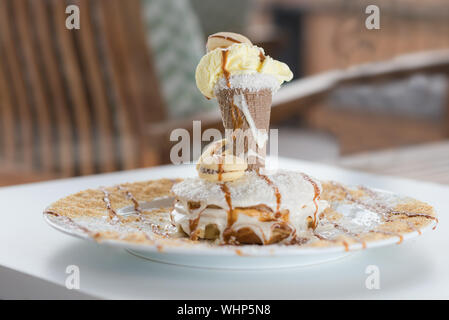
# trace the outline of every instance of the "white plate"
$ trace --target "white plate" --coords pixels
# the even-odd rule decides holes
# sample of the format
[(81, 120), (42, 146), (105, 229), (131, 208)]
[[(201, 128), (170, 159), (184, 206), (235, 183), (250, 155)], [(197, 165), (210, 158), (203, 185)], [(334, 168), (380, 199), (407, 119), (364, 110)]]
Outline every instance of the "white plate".
[[(343, 258), (364, 248), (361, 243), (354, 243), (347, 246), (308, 247), (277, 245), (268, 245), (264, 246), (254, 245), (231, 246), (225, 245), (211, 245), (207, 243), (201, 243), (181, 242), (176, 245), (166, 245), (157, 241), (152, 244), (142, 244), (110, 239), (98, 242), (98, 244), (122, 248), (134, 255), (148, 260), (191, 267), (229, 269), (255, 269), (301, 267), (328, 262)], [(44, 218), (52, 227), (69, 235), (93, 241), (94, 239), (64, 217), (44, 214)], [(398, 237), (393, 235), (385, 239), (366, 242), (366, 249), (377, 247), (392, 245), (411, 239), (431, 229), (436, 225), (436, 221), (430, 219), (428, 224), (418, 230), (401, 234), (402, 240)], [(344, 225), (349, 229), (355, 220), (359, 221), (361, 216), (368, 217), (372, 212), (353, 204), (332, 203), (333, 206), (338, 206), (339, 212), (343, 214), (348, 218)], [(148, 202), (140, 202), (141, 208), (146, 209), (166, 207), (173, 203), (173, 198), (165, 197)], [(410, 198), (400, 196), (380, 190), (374, 191), (384, 197), (382, 201), (391, 201), (395, 202)], [(133, 206), (128, 206), (117, 210), (117, 215), (126, 215), (133, 214)], [(103, 223), (99, 218), (93, 222), (85, 222), (77, 220), (79, 224), (90, 228)], [(360, 225), (355, 228), (365, 227)]]

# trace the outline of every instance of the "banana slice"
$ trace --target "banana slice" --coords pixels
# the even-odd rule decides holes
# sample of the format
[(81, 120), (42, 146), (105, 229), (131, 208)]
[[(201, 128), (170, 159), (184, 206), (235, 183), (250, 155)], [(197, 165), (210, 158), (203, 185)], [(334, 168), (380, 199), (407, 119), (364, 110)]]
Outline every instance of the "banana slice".
[(235, 180), (243, 176), (245, 171), (247, 168), (247, 163), (241, 158), (237, 157), (230, 152), (230, 150), (226, 149), (227, 141), (224, 139), (211, 144), (206, 149), (199, 159), (196, 167), (200, 178), (210, 181), (217, 182), (226, 182)]
[(208, 39), (206, 46), (207, 50), (207, 52), (209, 52), (217, 48), (226, 48), (236, 43), (246, 43), (252, 45), (251, 41), (247, 38), (244, 36), (240, 34), (229, 32), (219, 32), (209, 36)]

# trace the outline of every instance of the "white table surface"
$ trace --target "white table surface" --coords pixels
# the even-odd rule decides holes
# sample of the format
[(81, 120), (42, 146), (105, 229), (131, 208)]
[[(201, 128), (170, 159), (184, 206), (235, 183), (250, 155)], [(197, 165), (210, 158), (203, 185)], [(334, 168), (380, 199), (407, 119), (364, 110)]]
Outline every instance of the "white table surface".
[[(168, 177), (182, 177), (195, 174), (192, 166), (168, 166), (10, 187), (0, 188), (0, 202), (3, 207), (0, 223), (0, 298), (86, 298), (141, 299), (175, 298), (186, 299), (307, 299), (311, 298), (336, 299), (358, 299), (449, 298), (449, 226), (445, 218), (449, 211), (449, 187), (440, 185), (397, 178), (384, 177), (344, 170), (329, 166), (294, 160), (280, 159), (280, 167), (301, 170), (321, 179), (331, 179), (350, 184), (362, 184), (409, 195), (434, 205), (440, 217), (440, 224), (436, 230), (404, 244), (358, 252), (347, 258), (336, 262), (303, 268), (265, 271), (227, 271), (187, 268), (146, 261), (128, 254), (124, 250), (106, 247), (71, 237), (54, 230), (43, 221), (42, 212), (47, 205), (61, 197), (84, 189), (127, 182)], [(70, 290), (65, 288), (67, 265), (77, 265), (80, 269), (80, 290)], [(377, 265), (380, 271), (380, 290), (368, 290), (365, 285), (367, 265)]]

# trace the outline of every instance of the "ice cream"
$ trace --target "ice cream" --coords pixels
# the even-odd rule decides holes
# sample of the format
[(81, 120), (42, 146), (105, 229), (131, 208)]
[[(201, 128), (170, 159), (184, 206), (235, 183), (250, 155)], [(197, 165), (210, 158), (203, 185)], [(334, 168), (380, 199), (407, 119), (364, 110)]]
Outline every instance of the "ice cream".
[(263, 49), (253, 45), (249, 39), (240, 34), (225, 32), (219, 32), (208, 37), (207, 47), (208, 52), (200, 61), (196, 70), (196, 82), (199, 90), (208, 98), (217, 98), (221, 111), (224, 127), (232, 131), (232, 137), (237, 147), (247, 160), (249, 170), (257, 170), (265, 166), (266, 146), (268, 139), (271, 106), (273, 93), (277, 91), (282, 83), (292, 79), (292, 73), (286, 64), (275, 60), (265, 54)]
[[(252, 75), (259, 74), (273, 77), (273, 82), (276, 90), (284, 81), (290, 81), (293, 75), (288, 66), (284, 63), (275, 60), (265, 54), (263, 49), (251, 44), (250, 40), (244, 41), (240, 35), (229, 33), (219, 33), (210, 36), (208, 40), (208, 49), (213, 49), (203, 56), (198, 65), (196, 71), (196, 81), (198, 89), (208, 98), (215, 98), (215, 87), (222, 76), (231, 87), (233, 76), (240, 75)], [(239, 81), (237, 76), (235, 83)]]

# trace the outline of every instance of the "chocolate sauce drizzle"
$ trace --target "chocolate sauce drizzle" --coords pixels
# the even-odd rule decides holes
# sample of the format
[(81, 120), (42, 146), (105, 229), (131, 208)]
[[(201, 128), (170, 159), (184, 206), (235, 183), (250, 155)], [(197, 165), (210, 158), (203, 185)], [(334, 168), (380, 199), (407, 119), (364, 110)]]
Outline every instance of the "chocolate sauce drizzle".
[(121, 185), (118, 185), (116, 189), (124, 193), (125, 193), (127, 199), (133, 202), (134, 208), (134, 209), (139, 216), (139, 219), (143, 217), (143, 212), (141, 208), (139, 203), (133, 194), (127, 189)]
[[(395, 211), (388, 208), (388, 207), (377, 204), (376, 206), (370, 205), (351, 196), (343, 186), (333, 181), (333, 185), (338, 187), (341, 190), (345, 192), (345, 196), (347, 200), (354, 202), (368, 209), (381, 215), (385, 221), (389, 222), (391, 217), (395, 215), (403, 215), (407, 217), (421, 217), (426, 219), (433, 220), (436, 222), (435, 226), (431, 229), (435, 229), (439, 221), (437, 217), (422, 213), (411, 212), (399, 211)], [(366, 192), (371, 194), (371, 197), (375, 197), (377, 195), (368, 189), (363, 187), (362, 189)]]
[[(339, 230), (343, 232), (351, 237), (356, 241), (362, 245), (362, 249), (366, 249), (366, 243), (364, 240), (360, 239), (360, 234), (354, 233), (348, 230), (342, 226), (337, 223), (333, 223), (334, 227)], [(347, 249), (346, 245), (345, 248), (346, 249)]]
[[(356, 199), (347, 191), (345, 187), (336, 182), (332, 182), (333, 186), (339, 188), (345, 195), (346, 200), (356, 203), (362, 206), (371, 211), (375, 212), (381, 216), (385, 222), (392, 222), (391, 216), (398, 215), (398, 216), (403, 215), (407, 217), (420, 217), (436, 221), (436, 225), (432, 228), (435, 229), (438, 223), (438, 218), (427, 214), (420, 213), (399, 211), (395, 211), (391, 210), (385, 206), (378, 204), (374, 205), (368, 204), (358, 199)], [(382, 230), (370, 230), (367, 232), (373, 233), (377, 233), (392, 236), (398, 237), (399, 241), (396, 243), (400, 245), (403, 241), (403, 236), (399, 233)], [(355, 238), (359, 236), (359, 235), (351, 233), (351, 232), (340, 226), (338, 227), (334, 224), (335, 227), (347, 234)], [(374, 198), (376, 197), (376, 193), (369, 189), (364, 187), (358, 187), (367, 193)], [(422, 233), (419, 229), (415, 228), (409, 221), (406, 221), (407, 225), (414, 231), (416, 231), (420, 236)], [(363, 248), (366, 248), (366, 244), (362, 244)]]
[(435, 230), (439, 222), (438, 218), (427, 214), (411, 212), (395, 211), (389, 211), (388, 214), (393, 215), (404, 215), (408, 217), (420, 217), (431, 220), (434, 220), (436, 223), (434, 227), (431, 229)]
[(85, 233), (90, 236), (94, 236), (94, 233), (92, 232), (87, 228), (77, 223), (72, 219), (71, 218), (57, 213), (49, 210), (48, 210), (43, 213), (50, 215), (66, 220), (69, 224), (77, 228)]
[(110, 221), (120, 221), (120, 217), (118, 216), (116, 212), (113, 208), (111, 204), (110, 195), (108, 191), (104, 188), (101, 188), (101, 192), (102, 191), (104, 195), (103, 200), (106, 206), (108, 212), (108, 216)]
[[(134, 209), (138, 216), (137, 219), (139, 221), (143, 221), (150, 226), (152, 233), (159, 236), (168, 237), (168, 233), (161, 231), (159, 226), (147, 220), (139, 203), (135, 196), (126, 188), (121, 185), (116, 186), (117, 191), (124, 193), (127, 199), (131, 201), (134, 205)], [(101, 188), (104, 194), (103, 202), (104, 201), (109, 214), (109, 219), (112, 221), (117, 221), (122, 222), (121, 217), (117, 213), (112, 207), (110, 196), (111, 195), (105, 188)], [(151, 240), (148, 235), (140, 226), (137, 226), (137, 229), (143, 233), (147, 240)]]

